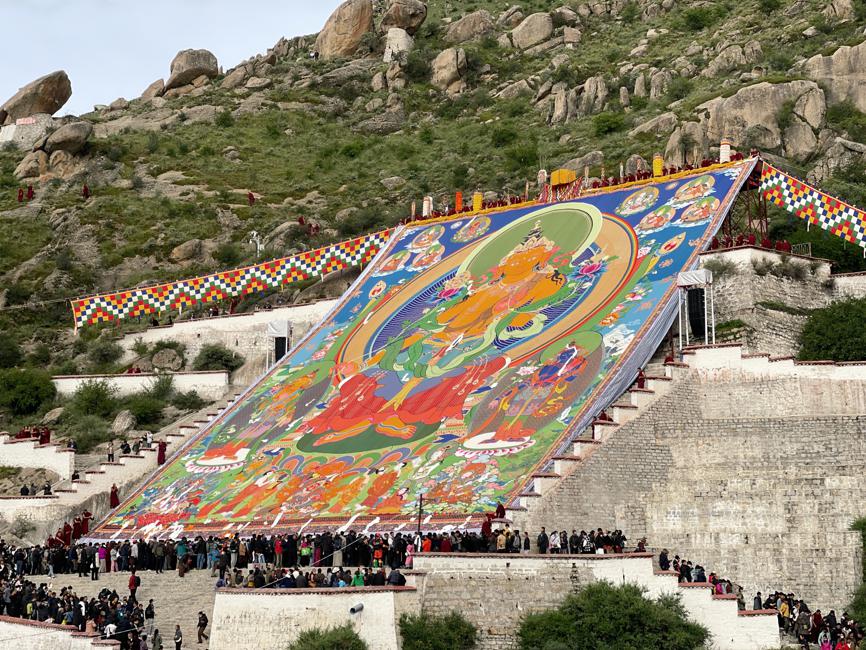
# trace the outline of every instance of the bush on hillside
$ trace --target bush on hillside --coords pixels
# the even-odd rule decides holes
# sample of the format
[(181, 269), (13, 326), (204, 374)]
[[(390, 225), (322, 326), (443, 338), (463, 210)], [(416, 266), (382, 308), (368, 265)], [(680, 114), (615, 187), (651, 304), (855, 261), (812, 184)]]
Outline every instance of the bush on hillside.
[(0, 335), (0, 368), (11, 368), (16, 366), (21, 362), (23, 355), (21, 348), (13, 338), (7, 335)]
[(542, 650), (562, 647), (564, 640), (570, 650), (595, 650), (599, 648), (664, 648), (668, 650), (694, 650), (703, 646), (709, 636), (708, 630), (699, 625), (686, 620), (682, 606), (676, 598), (649, 600), (638, 586), (630, 584), (614, 586), (604, 581), (585, 586), (580, 593), (568, 596), (559, 609), (527, 615), (518, 631), (520, 650)]
[(826, 120), (828, 124), (838, 130), (847, 132), (849, 138), (862, 143), (866, 143), (866, 114), (858, 110), (856, 106), (849, 100), (848, 100), (829, 106), (826, 113)]
[(158, 424), (162, 416), (162, 409), (166, 406), (164, 402), (146, 393), (126, 397), (123, 401), (123, 406), (130, 411), (136, 420), (137, 424), (147, 427)]
[(593, 117), (592, 122), (593, 131), (596, 136), (603, 136), (621, 130), (625, 127), (625, 117), (623, 113), (603, 112)]
[(39, 411), (41, 407), (56, 397), (56, 389), (48, 373), (40, 370), (12, 368), (0, 371), (0, 409), (7, 410), (15, 416), (31, 415)]
[(120, 345), (112, 341), (106, 340), (96, 340), (90, 347), (87, 354), (88, 361), (95, 367), (100, 368), (104, 368), (118, 361), (123, 356), (123, 350)]
[(106, 420), (95, 415), (84, 415), (75, 417), (70, 423), (64, 426), (64, 431), (66, 435), (75, 440), (80, 453), (87, 453), (91, 451), (98, 445), (107, 442), (112, 438), (112, 434), (109, 430), (109, 425)]
[(812, 311), (800, 335), (800, 348), (798, 359), (805, 360), (866, 361), (866, 299), (861, 298), (837, 302), (825, 308)]
[(206, 403), (195, 391), (191, 390), (189, 391), (175, 394), (170, 401), (171, 405), (180, 410), (185, 411), (195, 411), (203, 408)]
[(238, 244), (231, 242), (225, 242), (217, 247), (212, 254), (213, 258), (222, 265), (227, 266), (233, 266), (238, 264), (243, 258), (243, 253)]
[(367, 650), (368, 646), (359, 636), (350, 625), (346, 624), (342, 626), (328, 629), (314, 629), (301, 632), (296, 641), (288, 646), (286, 650)]
[(422, 613), (418, 615), (402, 614), (399, 620), (399, 625), (403, 650), (469, 650), (476, 647), (477, 630), (466, 618), (457, 612), (442, 616), (434, 616)]
[(74, 393), (68, 405), (70, 413), (80, 416), (93, 416), (104, 418), (112, 416), (118, 410), (117, 390), (106, 381), (85, 381)]
[(206, 371), (225, 370), (232, 372), (242, 366), (244, 362), (243, 357), (231, 351), (221, 344), (207, 344), (203, 346), (193, 362), (193, 369), (197, 371)]

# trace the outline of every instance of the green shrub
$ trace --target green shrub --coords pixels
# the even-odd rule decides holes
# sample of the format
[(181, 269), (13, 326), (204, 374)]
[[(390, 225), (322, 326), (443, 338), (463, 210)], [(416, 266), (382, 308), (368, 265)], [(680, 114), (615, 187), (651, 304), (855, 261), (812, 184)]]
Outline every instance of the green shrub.
[(67, 408), (70, 412), (79, 416), (92, 415), (103, 418), (112, 416), (118, 410), (117, 389), (105, 381), (90, 380), (80, 385), (71, 398)]
[(850, 139), (855, 140), (859, 142), (866, 143), (866, 115), (857, 109), (851, 101), (847, 100), (828, 107), (826, 114), (826, 120), (829, 125), (839, 130), (846, 131)]
[(226, 242), (217, 247), (217, 249), (212, 253), (213, 258), (221, 264), (227, 266), (233, 266), (238, 264), (243, 258), (243, 254), (239, 246), (233, 242)]
[(34, 369), (19, 369), (13, 368), (0, 371), (0, 408), (7, 410), (15, 416), (31, 415), (37, 412), (47, 403), (54, 399), (56, 395), (56, 390), (47, 372)]
[(708, 27), (714, 24), (723, 16), (726, 11), (722, 5), (717, 4), (714, 6), (702, 6), (689, 8), (682, 12), (680, 18), (684, 28), (691, 31), (699, 31)]
[(149, 426), (159, 423), (165, 403), (161, 400), (157, 399), (146, 393), (128, 396), (123, 401), (123, 406), (131, 412), (135, 417), (138, 425)]
[(593, 117), (592, 122), (593, 133), (597, 136), (603, 136), (621, 130), (625, 127), (625, 117), (623, 113), (603, 112)]
[(189, 391), (175, 394), (170, 400), (171, 405), (180, 410), (185, 411), (196, 411), (204, 407), (206, 403), (193, 389)]
[(104, 419), (95, 415), (82, 415), (72, 420), (69, 424), (64, 426), (64, 433), (76, 441), (79, 453), (87, 453), (91, 451), (98, 445), (109, 441), (112, 437), (108, 422)]
[(6, 334), (0, 334), (0, 368), (11, 368), (17, 366), (21, 361), (23, 357), (23, 353), (17, 342), (10, 336)]
[(232, 372), (242, 366), (244, 362), (243, 357), (219, 344), (207, 344), (203, 346), (193, 362), (193, 369), (197, 371), (204, 371), (225, 370)]
[(797, 358), (804, 360), (866, 361), (866, 329), (863, 325), (866, 321), (866, 299), (862, 298), (837, 302), (825, 308), (813, 310), (805, 324), (800, 336), (800, 350)]
[(676, 76), (672, 78), (667, 88), (667, 96), (669, 103), (685, 98), (690, 94), (693, 88), (694, 84), (692, 80), (685, 77)]
[(403, 650), (469, 650), (476, 647), (477, 630), (464, 616), (457, 612), (442, 616), (434, 616), (422, 613), (418, 615), (402, 614), (399, 620), (399, 625)]
[(368, 646), (358, 635), (350, 625), (326, 629), (314, 629), (301, 632), (296, 641), (288, 646), (286, 650), (367, 650)]
[[(173, 378), (170, 374), (164, 374), (155, 378), (151, 383), (145, 392), (149, 397), (163, 402), (169, 400), (174, 393)], [(183, 352), (178, 353), (183, 357)]]
[(705, 628), (686, 619), (683, 609), (677, 597), (649, 600), (638, 586), (631, 584), (615, 586), (605, 582), (589, 584), (576, 595), (569, 595), (557, 610), (528, 615), (522, 623), (518, 633), (520, 650), (535, 650), (558, 647), (566, 640), (571, 650), (595, 650), (599, 648), (664, 648), (668, 650), (695, 650), (702, 647), (710, 635)]
[(17, 282), (7, 287), (5, 298), (7, 305), (12, 305), (23, 304), (27, 302), (32, 294), (32, 290), (26, 285), (20, 282)]
[(518, 134), (516, 129), (510, 126), (502, 126), (493, 129), (491, 133), (491, 142), (496, 147), (503, 147), (511, 144), (518, 139)]
[(702, 263), (702, 267), (712, 272), (714, 279), (719, 279), (731, 275), (735, 275), (738, 271), (738, 265), (730, 260), (719, 258), (711, 258)]
[(235, 122), (234, 116), (232, 114), (229, 110), (224, 110), (216, 115), (215, 120), (215, 125), (222, 128), (228, 128), (233, 126)]
[(537, 165), (538, 157), (538, 148), (536, 143), (532, 142), (520, 142), (505, 150), (506, 166), (508, 170), (516, 172), (525, 171), (529, 171)]
[(794, 65), (794, 60), (788, 49), (778, 48), (769, 48), (764, 50), (765, 54), (765, 59), (770, 70), (781, 72), (786, 72)]
[(34, 366), (43, 368), (49, 365), (51, 360), (51, 351), (47, 344), (43, 343), (39, 343), (33, 348), (32, 352), (28, 355), (27, 360), (28, 364)]
[(404, 72), (408, 80), (415, 83), (423, 83), (427, 81), (430, 75), (430, 53), (423, 49), (415, 49), (409, 53), (404, 68)]
[(101, 339), (94, 342), (90, 347), (87, 354), (88, 361), (95, 366), (99, 368), (103, 368), (118, 361), (123, 356), (123, 351), (122, 347), (113, 341)]
[(781, 0), (759, 0), (758, 5), (762, 12), (769, 14), (777, 10), (781, 7)]
[(783, 132), (792, 124), (794, 115), (794, 108), (795, 102), (792, 100), (786, 100), (781, 106), (777, 115), (777, 120), (779, 127)]

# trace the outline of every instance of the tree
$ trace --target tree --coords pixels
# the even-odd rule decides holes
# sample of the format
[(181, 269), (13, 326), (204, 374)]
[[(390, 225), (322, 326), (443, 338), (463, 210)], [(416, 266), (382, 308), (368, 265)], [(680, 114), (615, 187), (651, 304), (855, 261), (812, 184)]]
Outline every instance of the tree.
[(434, 616), (423, 613), (418, 615), (402, 614), (399, 620), (399, 625), (403, 650), (469, 650), (476, 647), (477, 630), (467, 619), (457, 612), (452, 612), (443, 616)]
[(219, 344), (207, 344), (203, 346), (193, 362), (193, 368), (197, 371), (204, 371), (225, 370), (232, 372), (242, 366), (244, 362), (243, 357), (231, 351), (224, 346)]
[(564, 647), (562, 642), (567, 641), (567, 647), (573, 650), (594, 650), (598, 648), (664, 648), (668, 650), (694, 650), (703, 646), (710, 633), (700, 625), (687, 621), (678, 598), (665, 598), (654, 601), (646, 598), (640, 587), (630, 584), (614, 586), (606, 582), (597, 582), (584, 587), (580, 593), (568, 596), (559, 609), (527, 615), (518, 632), (521, 650), (552, 650)]
[(6, 335), (0, 335), (0, 368), (11, 368), (16, 366), (21, 362), (23, 354), (21, 349), (17, 342), (10, 336)]
[(800, 335), (800, 348), (798, 360), (866, 361), (866, 329), (863, 325), (866, 320), (866, 299), (853, 299), (835, 303), (825, 308), (812, 311)]
[(80, 416), (90, 415), (104, 418), (113, 415), (118, 406), (118, 401), (116, 396), (117, 390), (106, 381), (88, 381), (81, 384), (72, 396), (69, 406), (71, 412)]
[(296, 641), (289, 645), (287, 650), (367, 650), (368, 646), (359, 636), (350, 625), (346, 624), (342, 626), (328, 629), (312, 629), (301, 632)]
[(0, 408), (6, 409), (16, 416), (30, 415), (37, 412), (44, 404), (55, 398), (56, 389), (48, 373), (40, 370), (30, 369), (7, 369), (0, 372)]

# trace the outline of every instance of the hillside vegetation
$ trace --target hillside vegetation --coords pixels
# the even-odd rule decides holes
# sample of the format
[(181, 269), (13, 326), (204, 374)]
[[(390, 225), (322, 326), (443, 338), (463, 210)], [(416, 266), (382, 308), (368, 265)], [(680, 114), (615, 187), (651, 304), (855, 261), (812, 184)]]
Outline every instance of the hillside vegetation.
[[(537, 169), (563, 166), (613, 174), (661, 151), (672, 164), (710, 155), (725, 134), (743, 151), (755, 146), (782, 166), (854, 201), (865, 205), (866, 92), (844, 76), (863, 48), (864, 1), (760, 0), (711, 2), (663, 1), (522, 2), (518, 11), (505, 2), (431, 0), (409, 47), (382, 61), (392, 35), (379, 27), (392, 3), (374, 2), (373, 29), (362, 33), (351, 55), (310, 57), (317, 47), (314, 35), (282, 40), (266, 52), (223, 72), (215, 70), (170, 91), (149, 91), (146, 98), (119, 100), (81, 117), (57, 119), (52, 127), (83, 120), (93, 128), (80, 150), (57, 158), (7, 145), (0, 152), (0, 301), (0, 327), (22, 346), (24, 363), (70, 372), (84, 366), (96, 329), (74, 344), (67, 298), (89, 292), (179, 278), (254, 261), (253, 230), (264, 239), (263, 257), (279, 256), (397, 223), (428, 193), (440, 205), (452, 203), (455, 190), (523, 194), (528, 181), (533, 194)], [(863, 268), (858, 249), (816, 232), (806, 234), (796, 222), (780, 214), (774, 229), (794, 241), (813, 240), (846, 271)], [(18, 204), (17, 188), (34, 185), (36, 200)], [(315, 235), (297, 224), (300, 217), (320, 226)], [(834, 66), (822, 66), (810, 57), (833, 55)], [(418, 0), (395, 0), (394, 4), (417, 8)], [(87, 200), (81, 194), (84, 182), (93, 193)]]

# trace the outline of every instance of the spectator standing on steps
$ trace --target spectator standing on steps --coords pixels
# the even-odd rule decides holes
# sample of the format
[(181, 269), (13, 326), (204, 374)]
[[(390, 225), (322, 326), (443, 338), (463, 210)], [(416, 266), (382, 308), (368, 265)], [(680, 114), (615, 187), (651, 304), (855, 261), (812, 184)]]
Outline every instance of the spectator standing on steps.
[(205, 632), (209, 621), (207, 615), (202, 611), (198, 611), (198, 618), (197, 630), (198, 638), (198, 643), (201, 644), (203, 639), (208, 641), (209, 637)]
[(153, 643), (154, 633), (154, 628), (155, 610), (153, 602), (153, 599), (149, 599), (149, 603), (144, 612), (146, 633)]
[(152, 650), (163, 650), (162, 639), (158, 629), (155, 629), (152, 636), (151, 640)]
[(129, 600), (132, 602), (137, 602), (136, 595), (137, 589), (140, 585), (141, 581), (140, 577), (136, 575), (136, 570), (132, 568), (128, 584), (130, 595)]
[(174, 636), (175, 650), (181, 650), (183, 642), (183, 637), (181, 629), (179, 623), (175, 628)]

